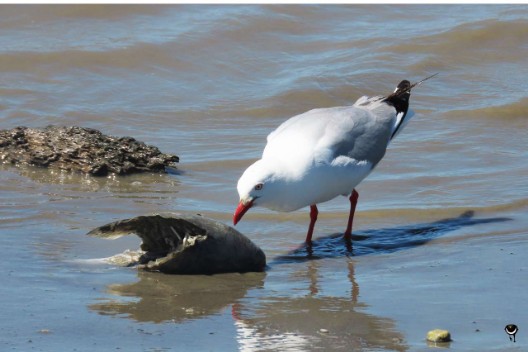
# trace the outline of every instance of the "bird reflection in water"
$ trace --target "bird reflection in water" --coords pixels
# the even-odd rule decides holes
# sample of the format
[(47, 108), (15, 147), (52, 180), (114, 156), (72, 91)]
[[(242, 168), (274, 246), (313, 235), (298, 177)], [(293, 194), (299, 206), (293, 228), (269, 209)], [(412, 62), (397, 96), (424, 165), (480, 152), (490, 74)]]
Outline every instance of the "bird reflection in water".
[(343, 268), (343, 261), (321, 260), (309, 260), (300, 267), (298, 262), (283, 262), (275, 267), (275, 275), (268, 273), (266, 287), (277, 292), (271, 297), (266, 297), (256, 302), (250, 302), (233, 306), (233, 315), (237, 329), (239, 349), (244, 351), (265, 350), (298, 351), (319, 349), (324, 350), (344, 349), (349, 350), (357, 350), (366, 348), (399, 351), (405, 351), (407, 347), (402, 334), (395, 329), (395, 323), (390, 319), (363, 312), (367, 305), (359, 300), (359, 286), (355, 278), (354, 259), (345, 259), (347, 263)]

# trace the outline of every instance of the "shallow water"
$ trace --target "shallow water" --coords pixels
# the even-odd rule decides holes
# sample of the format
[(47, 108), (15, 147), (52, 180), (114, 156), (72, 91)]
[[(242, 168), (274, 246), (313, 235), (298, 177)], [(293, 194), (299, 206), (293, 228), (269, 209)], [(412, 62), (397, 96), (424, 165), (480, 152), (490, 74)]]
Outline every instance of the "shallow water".
[[(188, 6), (72, 6), (0, 5), (0, 126), (4, 129), (20, 126), (41, 127), (50, 124), (81, 125), (119, 136), (129, 135), (181, 157), (178, 174), (96, 178), (28, 167), (0, 166), (0, 243), (4, 249), (1, 294), (0, 346), (2, 350), (207, 350), (422, 350), (428, 347), (424, 339), (428, 329), (449, 328), (454, 340), (449, 347), (456, 350), (526, 350), (527, 302), (528, 154), (528, 86), (525, 73), (528, 50), (528, 6), (520, 5)], [(229, 223), (238, 199), (236, 181), (245, 168), (261, 155), (266, 135), (287, 118), (313, 108), (352, 104), (362, 94), (388, 94), (401, 79), (415, 81), (436, 72), (441, 73), (414, 90), (410, 103), (417, 115), (391, 145), (382, 163), (360, 186), (353, 247), (348, 247), (338, 236), (346, 224), (348, 200), (342, 197), (321, 205), (312, 252), (301, 246), (308, 222), (308, 209), (282, 214), (255, 207), (236, 227), (265, 250), (270, 268), (262, 274), (174, 277), (89, 262), (139, 246), (139, 240), (133, 236), (114, 241), (90, 238), (83, 234), (104, 223), (142, 214), (171, 211), (198, 213)], [(510, 322), (520, 327), (515, 345), (502, 328)]]

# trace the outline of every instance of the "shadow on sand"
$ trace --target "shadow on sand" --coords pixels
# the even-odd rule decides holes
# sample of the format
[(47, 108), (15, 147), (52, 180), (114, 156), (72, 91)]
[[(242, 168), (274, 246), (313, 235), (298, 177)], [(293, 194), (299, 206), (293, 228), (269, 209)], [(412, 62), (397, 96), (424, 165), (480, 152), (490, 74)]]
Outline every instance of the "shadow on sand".
[(353, 235), (351, 240), (345, 240), (342, 233), (334, 234), (314, 240), (311, 245), (304, 244), (286, 254), (274, 258), (269, 265), (326, 258), (359, 256), (377, 253), (390, 253), (424, 244), (449, 232), (454, 231), (466, 226), (507, 221), (512, 219), (502, 217), (474, 219), (474, 211), (469, 210), (457, 217), (444, 219), (435, 222), (418, 224), (389, 228), (364, 230)]

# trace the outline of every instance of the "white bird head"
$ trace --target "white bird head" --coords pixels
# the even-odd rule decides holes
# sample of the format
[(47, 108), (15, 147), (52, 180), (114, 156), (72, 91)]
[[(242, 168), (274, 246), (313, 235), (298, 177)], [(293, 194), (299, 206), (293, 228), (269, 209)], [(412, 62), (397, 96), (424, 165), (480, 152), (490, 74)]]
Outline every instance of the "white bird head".
[(233, 221), (235, 225), (239, 222), (242, 217), (252, 206), (265, 204), (270, 198), (273, 199), (277, 191), (276, 182), (277, 178), (270, 164), (260, 159), (247, 168), (238, 181), (237, 188), (240, 199), (238, 206), (235, 211)]

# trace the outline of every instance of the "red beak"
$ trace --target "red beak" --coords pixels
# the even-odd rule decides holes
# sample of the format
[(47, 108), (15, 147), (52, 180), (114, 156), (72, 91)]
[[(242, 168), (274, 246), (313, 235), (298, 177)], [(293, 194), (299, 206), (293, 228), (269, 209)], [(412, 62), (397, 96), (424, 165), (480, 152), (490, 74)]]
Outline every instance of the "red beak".
[(241, 200), (237, 207), (234, 214), (233, 221), (234, 225), (236, 225), (247, 211), (253, 206), (253, 199), (249, 202), (245, 203)]

